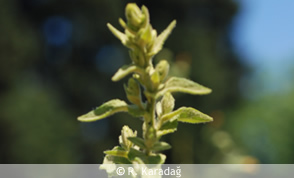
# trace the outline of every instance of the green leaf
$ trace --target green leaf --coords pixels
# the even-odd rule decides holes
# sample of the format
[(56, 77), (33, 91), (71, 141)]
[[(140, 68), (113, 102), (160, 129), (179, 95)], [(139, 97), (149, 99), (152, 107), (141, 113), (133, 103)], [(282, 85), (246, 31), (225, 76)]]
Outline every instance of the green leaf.
[(209, 122), (213, 121), (213, 118), (193, 108), (189, 107), (182, 107), (177, 110), (168, 114), (163, 115), (160, 119), (163, 122), (168, 121), (172, 121), (176, 120), (180, 122), (192, 123), (192, 124)]
[(115, 147), (111, 150), (104, 151), (105, 154), (113, 156), (123, 157), (128, 158), (127, 155), (128, 155), (128, 151), (126, 151), (122, 148), (118, 146)]
[(145, 114), (145, 110), (144, 110), (140, 108), (136, 105), (128, 105), (128, 110), (129, 114), (130, 114), (135, 117), (141, 117)]
[(162, 107), (162, 114), (166, 114), (172, 112), (174, 108), (175, 103), (175, 99), (173, 97), (170, 92), (166, 92), (163, 96), (162, 101), (161, 99)]
[(78, 118), (79, 121), (86, 122), (90, 122), (99, 120), (105, 118), (114, 114), (118, 112), (126, 112), (128, 111), (128, 107), (127, 103), (121, 100), (117, 99), (113, 99), (103, 104), (94, 110), (86, 114), (79, 117)]
[(168, 143), (164, 142), (156, 142), (152, 148), (153, 151), (163, 151), (171, 148), (171, 147)]
[(132, 65), (125, 65), (120, 68), (114, 75), (112, 78), (112, 81), (118, 81), (125, 77), (126, 76), (134, 72), (139, 73), (137, 74), (142, 74), (143, 71), (144, 73), (144, 71), (135, 65), (131, 64)]
[(142, 160), (146, 160), (147, 156), (142, 152), (133, 148), (131, 148), (128, 155), (129, 160), (133, 161), (133, 159), (134, 161), (136, 157), (140, 158)]
[(147, 160), (145, 164), (163, 164), (165, 160), (166, 157), (165, 156), (161, 154), (161, 155), (148, 156)]
[(141, 138), (137, 137), (128, 137), (128, 141), (129, 140), (134, 144), (138, 146), (143, 149), (146, 149), (145, 141)]
[(144, 164), (163, 164), (165, 162), (166, 156), (162, 154), (156, 154), (148, 156), (142, 152), (138, 150), (131, 148), (128, 155), (129, 160), (133, 161), (138, 160), (139, 157), (139, 160), (142, 160)]
[(165, 60), (161, 60), (156, 66), (155, 70), (159, 73), (160, 79), (160, 81), (165, 81), (163, 80), (167, 77), (169, 70), (170, 67), (168, 62)]
[(211, 89), (210, 89), (199, 84), (190, 80), (183, 78), (175, 77), (171, 77), (170, 79), (166, 81), (164, 88), (161, 90), (156, 94), (156, 98), (157, 98), (168, 92), (172, 93), (173, 92), (180, 92), (192, 94), (196, 95), (200, 95), (207, 94), (211, 93)]
[(166, 135), (174, 132), (178, 129), (168, 129), (164, 130), (161, 130), (157, 131), (157, 135), (159, 138), (163, 136), (164, 135)]
[(124, 126), (123, 127), (121, 131), (121, 135), (119, 137), (119, 142), (123, 149), (125, 150), (129, 150), (133, 145), (133, 143), (128, 140), (128, 137), (136, 137), (137, 135), (137, 131), (134, 131), (127, 126), (126, 125)]
[(109, 23), (107, 23), (107, 26), (112, 33), (120, 40), (121, 40), (122, 44), (125, 45), (127, 44), (128, 39), (126, 35), (118, 30)]
[[(121, 157), (116, 156), (106, 155), (103, 162), (103, 165), (116, 164), (132, 164), (132, 162), (130, 162), (127, 158)], [(103, 166), (103, 168), (101, 166), (100, 169), (105, 169), (106, 167)]]
[(174, 121), (168, 120), (170, 121), (166, 121), (160, 128), (157, 132), (157, 136), (160, 137), (167, 134), (175, 132), (177, 130), (178, 122), (177, 120), (172, 120)]
[(176, 20), (175, 20), (173, 21), (172, 21), (166, 29), (157, 37), (153, 46), (150, 54), (148, 55), (152, 56), (158, 53), (162, 48), (165, 41), (169, 35), (172, 31), (176, 24)]

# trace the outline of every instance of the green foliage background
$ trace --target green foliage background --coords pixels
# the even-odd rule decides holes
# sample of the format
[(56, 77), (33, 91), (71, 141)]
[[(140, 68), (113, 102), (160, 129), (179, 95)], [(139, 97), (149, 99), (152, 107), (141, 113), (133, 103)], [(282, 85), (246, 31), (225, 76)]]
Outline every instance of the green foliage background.
[[(102, 163), (103, 151), (111, 148), (117, 144), (117, 138), (123, 125), (128, 125), (135, 130), (141, 130), (141, 122), (124, 114), (112, 116), (108, 119), (93, 123), (81, 123), (76, 120), (77, 116), (87, 112), (99, 104), (114, 98), (126, 99), (122, 83), (127, 81), (112, 83), (111, 77), (120, 65), (130, 62), (126, 49), (111, 35), (106, 26), (107, 21), (118, 27), (117, 18), (123, 16), (125, 6), (129, 1), (95, 0), (48, 0), (44, 1), (30, 0), (25, 1), (17, 0), (0, 0), (0, 36), (0, 163)], [(135, 2), (146, 5), (150, 11), (152, 25), (159, 31), (163, 30), (171, 20), (177, 19), (177, 26), (167, 41), (164, 49), (156, 59), (164, 58), (172, 62), (171, 72), (175, 75), (189, 78), (213, 89), (213, 93), (207, 96), (176, 95), (176, 108), (184, 105), (194, 107), (214, 117), (215, 122), (205, 125), (196, 125), (180, 124), (177, 132), (170, 136), (163, 137), (174, 147), (165, 153), (169, 163), (293, 163), (293, 131), (292, 126), (294, 113), (291, 107), (294, 102), (293, 92), (247, 100), (242, 98), (239, 85), (242, 77), (250, 72), (249, 68), (242, 63), (234, 52), (229, 36), (232, 20), (238, 11), (238, 5), (232, 0), (213, 1), (191, 0), (178, 1), (174, 0), (142, 1)], [(67, 27), (45, 26), (51, 18), (67, 22), (71, 28), (65, 35), (57, 36)], [(58, 39), (69, 34), (68, 40), (61, 44), (52, 44), (46, 34)], [(115, 50), (105, 53), (112, 58), (106, 61), (98, 54), (104, 48)], [(109, 55), (115, 53), (120, 55)]]

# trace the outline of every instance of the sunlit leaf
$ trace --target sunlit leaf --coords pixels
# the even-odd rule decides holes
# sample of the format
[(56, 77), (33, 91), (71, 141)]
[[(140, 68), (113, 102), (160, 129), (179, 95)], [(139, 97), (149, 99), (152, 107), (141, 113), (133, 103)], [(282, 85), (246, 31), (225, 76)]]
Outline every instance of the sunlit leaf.
[(106, 155), (104, 159), (103, 163), (100, 167), (100, 169), (108, 169), (107, 165), (114, 164), (131, 164), (131, 163), (127, 158), (123, 157), (108, 155)]
[(128, 152), (129, 151), (126, 151), (122, 148), (118, 146), (115, 147), (111, 150), (104, 151), (105, 154), (113, 156), (123, 157), (127, 158)]
[(138, 146), (143, 149), (146, 149), (145, 141), (141, 138), (137, 137), (128, 137), (128, 141), (129, 139), (133, 144)]
[(168, 92), (172, 93), (173, 92), (180, 92), (192, 94), (197, 95), (202, 95), (211, 93), (211, 89), (210, 89), (199, 84), (190, 80), (183, 78), (176, 77), (172, 77), (166, 81), (164, 88), (157, 93), (156, 98), (161, 96), (165, 93)]
[(107, 26), (112, 33), (120, 40), (121, 40), (122, 44), (126, 45), (126, 44), (128, 40), (127, 36), (123, 33), (118, 30), (109, 23), (107, 23)]
[(126, 102), (118, 99), (114, 99), (102, 104), (102, 105), (86, 114), (79, 117), (78, 118), (79, 121), (86, 122), (90, 122), (102, 119), (112, 115), (118, 112), (127, 112), (128, 110), (128, 106)]
[(160, 137), (164, 135), (172, 133), (176, 131), (177, 131), (178, 121), (176, 120), (170, 121), (172, 120), (168, 120), (167, 122), (166, 120), (157, 132), (157, 136)]
[(142, 152), (133, 148), (131, 148), (128, 155), (129, 160), (133, 161), (133, 159), (134, 161), (136, 157), (140, 158), (142, 160), (146, 160), (147, 156)]
[(128, 109), (129, 114), (130, 114), (135, 117), (141, 117), (145, 114), (145, 110), (144, 110), (140, 108), (136, 105), (130, 105), (129, 104)]
[(156, 142), (152, 148), (153, 151), (163, 151), (171, 148), (171, 147), (168, 143), (164, 142)]
[(166, 29), (157, 37), (153, 46), (150, 54), (148, 55), (152, 55), (150, 56), (157, 54), (162, 48), (165, 41), (172, 31), (176, 24), (176, 20), (175, 20), (173, 21), (172, 21)]
[(114, 75), (112, 78), (112, 81), (118, 81), (125, 77), (126, 76), (134, 72), (141, 74), (143, 72), (142, 69), (141, 69), (135, 65), (131, 64), (132, 65), (125, 65), (118, 70)]
[(182, 107), (177, 110), (168, 114), (163, 115), (160, 119), (164, 122), (165, 121), (171, 121), (176, 120), (180, 122), (192, 123), (192, 124), (209, 122), (213, 121), (213, 118), (193, 108), (189, 107)]
[(162, 101), (161, 99), (162, 107), (162, 113), (165, 114), (170, 113), (174, 108), (175, 103), (175, 99), (173, 97), (170, 92), (166, 92), (163, 96)]

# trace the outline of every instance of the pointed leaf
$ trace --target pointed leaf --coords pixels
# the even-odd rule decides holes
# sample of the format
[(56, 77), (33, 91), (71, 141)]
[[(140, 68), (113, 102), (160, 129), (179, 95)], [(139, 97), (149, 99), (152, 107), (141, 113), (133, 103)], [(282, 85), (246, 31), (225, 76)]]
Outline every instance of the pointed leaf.
[(142, 152), (133, 148), (131, 148), (128, 155), (129, 160), (133, 161), (133, 159), (134, 161), (136, 157), (140, 158), (142, 160), (146, 160), (147, 156)]
[[(177, 120), (172, 120), (174, 121), (169, 120), (165, 122), (160, 128), (157, 132), (157, 136), (160, 137), (167, 134), (175, 132), (177, 130), (178, 122)], [(162, 119), (161, 122), (163, 122)]]
[(135, 117), (141, 117), (145, 114), (145, 110), (144, 110), (140, 108), (136, 105), (128, 105), (128, 110), (129, 114), (130, 114)]
[(156, 142), (152, 148), (153, 151), (163, 151), (171, 148), (171, 147), (168, 143), (164, 142)]
[(128, 40), (127, 36), (123, 33), (118, 30), (109, 23), (107, 23), (107, 26), (112, 33), (120, 40), (121, 40), (122, 44), (126, 45), (126, 44)]
[(138, 67), (132, 64), (130, 65), (125, 65), (118, 70), (112, 78), (112, 81), (118, 81), (125, 77), (126, 76), (134, 72), (139, 73), (137, 74), (142, 74), (143, 70)]
[(176, 120), (180, 122), (185, 122), (194, 124), (198, 123), (202, 123), (209, 122), (213, 121), (213, 118), (193, 108), (189, 107), (182, 107), (177, 110), (168, 114), (163, 115), (160, 119), (163, 122), (168, 121), (172, 121)]
[(153, 46), (150, 54), (148, 55), (152, 56), (158, 53), (162, 48), (165, 41), (175, 26), (176, 24), (176, 20), (172, 21), (168, 27), (157, 37)]
[(136, 137), (128, 137), (128, 141), (129, 140), (134, 144), (138, 146), (143, 149), (147, 148), (146, 147), (145, 142), (142, 138)]
[(118, 146), (115, 147), (111, 150), (104, 151), (105, 154), (113, 156), (123, 157), (127, 158), (128, 152), (129, 151), (126, 151), (122, 148)]
[(178, 129), (168, 129), (164, 130), (161, 130), (157, 131), (157, 135), (159, 138), (163, 136), (164, 135), (166, 135), (174, 132)]
[(211, 91), (212, 90), (199, 84), (190, 80), (183, 78), (176, 77), (172, 77), (168, 80), (167, 80), (163, 89), (157, 93), (156, 98), (160, 97), (161, 96), (165, 93), (168, 92), (172, 93), (173, 92), (180, 92), (192, 94), (197, 95), (209, 94)]
[(162, 107), (162, 113), (165, 114), (172, 112), (174, 108), (175, 102), (175, 100), (171, 94), (172, 93), (166, 92), (163, 96), (162, 101), (161, 99)]
[(128, 107), (127, 103), (121, 100), (117, 99), (113, 99), (103, 104), (94, 110), (86, 114), (79, 117), (78, 118), (79, 121), (86, 122), (90, 122), (102, 119), (112, 115), (118, 112), (126, 112), (128, 111)]
[(105, 166), (112, 164), (132, 164), (128, 159), (124, 157), (120, 157), (116, 156), (106, 155), (104, 158), (103, 164), (101, 165), (100, 169), (105, 169), (106, 171), (107, 167)]

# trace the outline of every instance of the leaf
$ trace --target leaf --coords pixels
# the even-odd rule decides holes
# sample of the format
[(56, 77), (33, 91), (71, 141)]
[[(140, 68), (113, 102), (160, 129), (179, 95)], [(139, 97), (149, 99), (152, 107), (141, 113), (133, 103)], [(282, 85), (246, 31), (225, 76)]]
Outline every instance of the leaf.
[(177, 120), (169, 121), (171, 120), (167, 121), (160, 127), (160, 128), (157, 132), (157, 136), (160, 137), (167, 134), (172, 133), (176, 131), (177, 131), (178, 122)]
[(115, 147), (111, 150), (104, 151), (105, 154), (113, 156), (123, 157), (128, 158), (127, 155), (128, 155), (128, 151), (126, 151), (122, 148), (118, 146)]
[(158, 154), (156, 155), (149, 156), (148, 155), (147, 160), (145, 164), (163, 164), (165, 162), (166, 156), (162, 154)]
[(131, 148), (128, 155), (129, 160), (133, 161), (138, 160), (142, 160), (144, 164), (163, 164), (165, 162), (166, 156), (162, 154), (155, 154), (147, 156), (146, 154), (138, 150)]
[(145, 110), (144, 110), (140, 108), (136, 105), (128, 105), (128, 110), (129, 114), (130, 114), (135, 117), (141, 117), (145, 114)]
[[(132, 162), (130, 162), (127, 158), (121, 157), (116, 156), (106, 155), (104, 159), (103, 164), (100, 166), (104, 165), (115, 164), (132, 164)], [(106, 167), (103, 166), (103, 168), (101, 166), (100, 169), (105, 169)]]
[(137, 135), (137, 131), (134, 131), (127, 126), (126, 125), (124, 126), (123, 127), (121, 131), (121, 135), (119, 137), (119, 142), (123, 149), (125, 150), (129, 150), (133, 145), (133, 143), (128, 140), (128, 137), (136, 137)]
[(146, 149), (145, 141), (141, 138), (137, 137), (128, 137), (128, 141), (129, 140), (134, 144), (138, 146), (143, 149)]
[(163, 136), (164, 135), (166, 135), (174, 132), (178, 129), (168, 129), (164, 130), (161, 130), (157, 131), (157, 135), (159, 138)]
[(138, 67), (132, 64), (130, 65), (125, 65), (120, 68), (114, 75), (112, 78), (112, 81), (118, 81), (125, 77), (126, 76), (134, 72), (141, 74), (142, 74), (143, 70)]
[(156, 65), (155, 70), (159, 73), (160, 79), (160, 81), (165, 81), (163, 80), (167, 77), (169, 70), (170, 67), (168, 62), (166, 60), (162, 60)]
[(94, 110), (86, 114), (79, 117), (78, 118), (79, 121), (86, 122), (90, 122), (99, 120), (105, 118), (114, 114), (118, 112), (127, 112), (128, 110), (128, 106), (126, 102), (118, 99), (113, 99), (103, 104)]
[(148, 55), (152, 56), (158, 53), (162, 48), (165, 41), (175, 26), (176, 24), (176, 20), (173, 20), (165, 30), (157, 37), (153, 46), (150, 54)]
[(123, 33), (118, 30), (109, 23), (107, 23), (107, 26), (112, 33), (120, 40), (121, 40), (122, 44), (126, 45), (126, 44), (128, 40), (127, 36)]
[(166, 114), (172, 112), (174, 108), (175, 103), (175, 99), (173, 97), (170, 92), (166, 92), (163, 96), (162, 101), (161, 99), (162, 107), (162, 114)]
[(213, 121), (213, 118), (193, 108), (189, 107), (182, 107), (177, 110), (168, 114), (163, 115), (160, 119), (161, 120), (164, 122), (167, 121), (172, 121), (176, 120), (180, 122), (192, 123), (192, 124), (209, 122)]
[(192, 94), (196, 95), (200, 95), (207, 94), (211, 93), (211, 89), (210, 89), (199, 84), (190, 80), (183, 78), (175, 77), (171, 77), (170, 79), (166, 81), (164, 88), (161, 90), (156, 94), (156, 98), (157, 98), (163, 95), (167, 92), (171, 92), (169, 93), (176, 92), (180, 92)]
[(156, 142), (152, 148), (153, 151), (163, 151), (171, 148), (171, 147), (168, 143), (164, 142)]
[(128, 155), (129, 160), (133, 161), (133, 159), (134, 161), (136, 157), (140, 158), (142, 160), (146, 160), (147, 156), (142, 152), (133, 148), (131, 148)]

